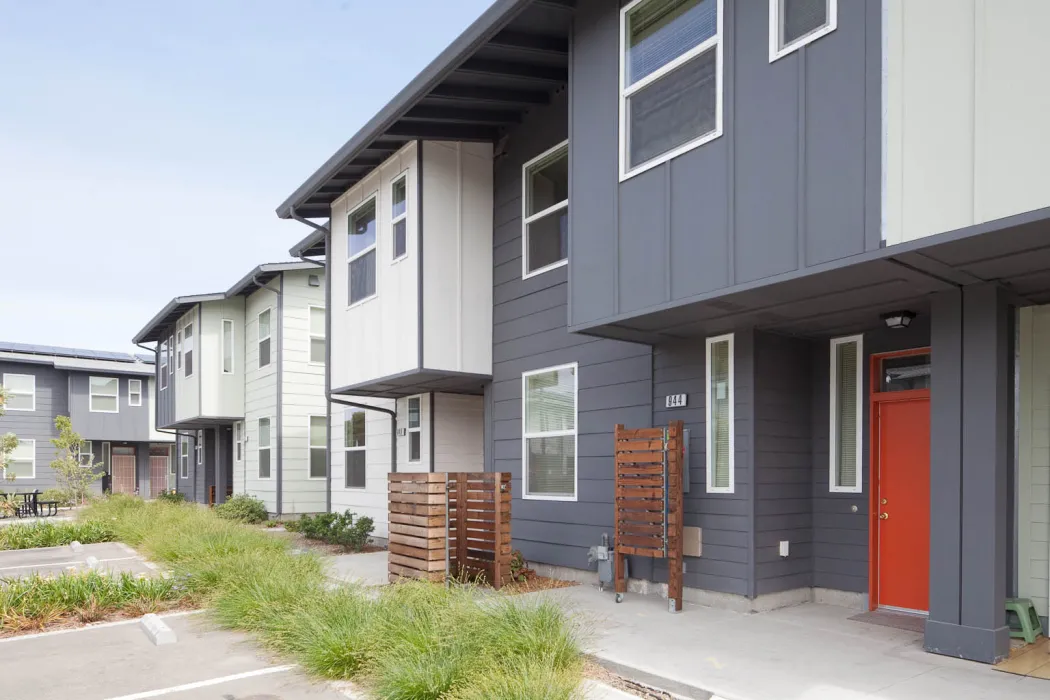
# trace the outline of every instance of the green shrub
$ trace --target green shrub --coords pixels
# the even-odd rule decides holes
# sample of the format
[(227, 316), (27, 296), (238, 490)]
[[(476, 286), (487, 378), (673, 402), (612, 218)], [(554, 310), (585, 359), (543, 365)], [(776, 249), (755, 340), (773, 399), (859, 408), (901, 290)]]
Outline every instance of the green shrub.
[(0, 528), (0, 550), (8, 550), (63, 546), (75, 541), (85, 544), (114, 541), (114, 532), (103, 522), (38, 522), (36, 523), (19, 523)]
[(72, 494), (67, 490), (56, 488), (48, 488), (38, 498), (42, 501), (52, 501), (57, 502), (60, 507), (70, 507), (74, 505)]
[(374, 530), (374, 521), (368, 517), (356, 517), (349, 509), (342, 514), (332, 513), (323, 513), (312, 516), (304, 514), (292, 527), (288, 527), (291, 523), (286, 524), (287, 529), (304, 534), (307, 538), (347, 547), (356, 552), (360, 552), (368, 542), (369, 538)]
[(185, 494), (174, 491), (166, 491), (159, 494), (156, 498), (157, 500), (168, 503), (178, 504), (186, 502), (186, 498)]
[(215, 507), (215, 514), (221, 518), (251, 524), (257, 524), (267, 520), (268, 514), (265, 504), (260, 499), (247, 494), (239, 494), (231, 498), (222, 504)]

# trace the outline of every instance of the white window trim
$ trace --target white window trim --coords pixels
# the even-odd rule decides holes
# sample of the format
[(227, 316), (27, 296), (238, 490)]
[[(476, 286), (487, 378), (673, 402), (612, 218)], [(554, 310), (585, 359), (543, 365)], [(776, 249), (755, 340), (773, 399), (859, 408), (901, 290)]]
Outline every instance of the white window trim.
[[(36, 439), (19, 439), (19, 443), (32, 443), (32, 472), (31, 476), (16, 476), (14, 477), (16, 481), (20, 479), (36, 479)], [(7, 477), (6, 470), (5, 468), (0, 474), (5, 478)], [(8, 456), (9, 460), (10, 456)]]
[(9, 385), (8, 377), (14, 377), (31, 378), (33, 387), (32, 392), (33, 403), (32, 408), (13, 408), (5, 404), (5, 410), (11, 412), (32, 412), (36, 410), (36, 390), (35, 375), (30, 374), (8, 373), (3, 373), (3, 384), (9, 396), (13, 394), (26, 395), (26, 392), (20, 392), (12, 391)]
[[(273, 359), (274, 351), (272, 339), (272, 334), (273, 316), (272, 307), (266, 307), (257, 314), (256, 324), (257, 338), (257, 354), (256, 352), (257, 365), (260, 370), (273, 364)], [(260, 363), (261, 353), (261, 346), (264, 340), (271, 340), (267, 359), (269, 360), (265, 365)], [(264, 313), (268, 313), (269, 321), (267, 325), (267, 336), (261, 336), (261, 317)]]
[[(273, 434), (274, 420), (272, 416), (262, 416), (256, 419), (257, 441), (256, 479), (264, 481), (269, 481), (273, 479), (275, 470), (273, 460)], [(261, 465), (261, 459), (259, 455), (263, 450), (267, 451), (270, 456), (270, 466), (269, 475), (264, 477), (260, 475)], [(266, 419), (268, 423), (270, 435), (266, 446), (262, 446), (258, 436), (262, 433), (259, 429), (259, 421)]]
[(184, 378), (192, 378), (194, 375), (195, 368), (191, 366), (192, 363), (185, 362), (185, 356), (192, 356), (198, 335), (199, 328), (194, 329), (194, 321), (192, 320), (185, 324), (184, 329), (188, 327), (191, 331), (189, 339), (190, 347), (186, 347), (187, 340), (183, 332), (183, 352), (184, 360), (183, 364), (187, 371), (184, 372)]
[(316, 309), (326, 314), (326, 307), (315, 305), (308, 305), (308, 321), (307, 325), (308, 335), (308, 364), (315, 366), (325, 366), (325, 361), (317, 362), (313, 361), (310, 357), (312, 352), (312, 341), (316, 339), (323, 340), (327, 346), (327, 335), (316, 335), (312, 329), (312, 314), (314, 309)]
[(195, 447), (194, 445), (195, 454), (195, 462), (197, 466), (203, 466), (204, 444), (204, 438), (203, 431), (199, 430), (196, 432)]
[(158, 350), (158, 371), (157, 375), (158, 383), (158, 390), (163, 391), (167, 389), (168, 373), (168, 359), (170, 352), (165, 341), (161, 341)]
[[(730, 494), (735, 493), (735, 343), (734, 334), (731, 333), (706, 339), (705, 362), (705, 430), (706, 448), (705, 452), (706, 492)], [(714, 423), (708, 418), (711, 414), (710, 398), (712, 377), (711, 372), (711, 345), (728, 341), (728, 403), (729, 441), (729, 485), (725, 487), (714, 487), (713, 453)]]
[[(343, 490), (347, 491), (362, 492), (367, 490), (367, 480), (368, 478), (367, 467), (368, 425), (367, 412), (361, 409), (351, 409), (349, 414), (360, 412), (365, 414), (365, 445), (352, 447), (345, 445), (345, 434), (346, 430), (345, 426), (346, 420), (344, 412), (343, 428), (344, 440)], [(359, 487), (346, 486), (346, 472), (348, 465), (348, 461), (345, 454), (351, 452), (366, 452), (365, 475), (365, 486)]]
[(245, 421), (236, 421), (233, 426), (234, 438), (234, 448), (233, 459), (234, 463), (239, 464), (244, 461)]
[[(94, 467), (94, 454), (93, 450), (94, 446), (92, 440), (82, 440), (80, 444), (79, 455), (80, 464), (83, 466)], [(84, 457), (87, 456), (88, 460), (87, 464), (84, 463)], [(84, 450), (85, 446), (89, 447), (87, 451)]]
[[(717, 18), (715, 35), (627, 88), (625, 84), (626, 21), (627, 14), (635, 7), (651, 0), (634, 0), (620, 10), (619, 34), (619, 178), (622, 182), (722, 136), (723, 132), (723, 116), (724, 92), (723, 31), (724, 21), (723, 0), (717, 0)], [(630, 169), (627, 165), (627, 101), (630, 96), (675, 70), (713, 47), (716, 53), (716, 89), (715, 128), (710, 132)]]
[[(233, 319), (221, 319), (221, 334), (220, 338), (221, 350), (220, 360), (221, 366), (221, 373), (224, 375), (231, 375), (235, 374), (236, 366), (235, 350), (236, 346), (235, 339), (235, 325)], [(230, 330), (230, 371), (225, 370), (226, 344), (226, 339), (225, 330), (228, 323)]]
[(167, 353), (168, 351), (168, 371), (169, 375), (174, 375), (175, 370), (173, 352), (174, 354), (174, 343), (175, 335), (169, 335)]
[[(579, 387), (579, 375), (578, 362), (565, 364), (527, 371), (522, 373), (522, 402), (521, 406), (522, 434), (522, 475), (523, 481), (522, 498), (526, 500), (576, 502), (579, 495), (578, 443), (579, 411), (578, 399)], [(570, 430), (548, 431), (531, 434), (527, 432), (527, 409), (526, 405), (527, 397), (527, 378), (534, 375), (558, 371), (572, 368), (574, 379), (574, 429)], [(528, 438), (545, 437), (561, 437), (570, 435), (574, 436), (574, 492), (572, 496), (565, 496), (534, 494), (529, 494), (528, 477)]]
[[(379, 287), (378, 243), (380, 238), (378, 233), (380, 226), (380, 192), (377, 190), (346, 212), (347, 230), (347, 257), (346, 261), (347, 289), (347, 309), (355, 308), (377, 298)], [(376, 241), (369, 247), (351, 256), (349, 252), (349, 229), (350, 221), (357, 211), (367, 206), (371, 202), (375, 202), (376, 230)], [(372, 251), (376, 251), (376, 291), (371, 295), (355, 302), (350, 303), (350, 292), (352, 281), (350, 277), (350, 263)]]
[(181, 370), (183, 365), (182, 358), (182, 329), (178, 328), (176, 335), (176, 359), (177, 369)]
[(569, 205), (569, 199), (565, 200), (529, 216), (527, 212), (528, 203), (527, 198), (529, 169), (539, 162), (555, 153), (561, 149), (567, 149), (569, 141), (565, 140), (531, 159), (522, 166), (522, 257), (522, 280), (527, 279), (564, 266), (568, 264), (568, 257), (532, 271), (528, 272), (528, 225), (562, 209), (567, 209)]
[[(88, 381), (89, 409), (89, 413), (102, 413), (115, 414), (119, 413), (119, 395), (120, 381), (119, 377), (89, 376)], [(92, 379), (102, 379), (106, 380), (115, 379), (117, 383), (116, 395), (102, 394), (96, 394), (101, 397), (108, 397), (113, 396), (115, 399), (116, 410), (108, 410), (96, 409), (94, 406), (94, 399), (96, 395), (92, 388)]]
[[(142, 396), (143, 388), (142, 379), (128, 379), (128, 405), (134, 407), (138, 407), (142, 406), (143, 394)], [(138, 399), (137, 402), (132, 403), (132, 396), (137, 394)], [(132, 390), (132, 386), (137, 384), (138, 388), (137, 392)], [(119, 393), (119, 385), (118, 387), (118, 395)]]
[(190, 448), (190, 438), (183, 436), (180, 443), (179, 450), (179, 478), (184, 480), (189, 478)]
[[(422, 448), (422, 438), (423, 412), (422, 408), (423, 406), (422, 395), (406, 396), (406, 427), (406, 453), (408, 457), (407, 463), (416, 464), (421, 463), (423, 451)], [(410, 402), (413, 398), (419, 401), (419, 426), (412, 428), (410, 422)], [(419, 458), (414, 460), (411, 457), (411, 440), (410, 435), (414, 432), (420, 432), (420, 447)]]
[[(864, 401), (863, 376), (864, 363), (863, 344), (863, 334), (831, 339), (830, 344), (829, 373), (829, 408), (830, 412), (829, 429), (829, 492), (834, 493), (863, 493), (863, 441)], [(837, 346), (850, 343), (857, 343), (856, 384), (857, 388), (856, 411), (856, 451), (857, 459), (856, 476), (857, 484), (851, 488), (836, 485), (836, 478), (838, 463), (838, 456), (835, 444), (837, 431), (837, 385), (838, 375), (836, 357)]]
[[(312, 454), (313, 450), (323, 449), (326, 454), (326, 463), (327, 461), (327, 455), (330, 442), (328, 438), (328, 432), (330, 428), (327, 426), (328, 416), (321, 414), (307, 414), (307, 455), (306, 472), (307, 480), (322, 481), (327, 479), (328, 475), (317, 477), (310, 475), (310, 470)], [(316, 447), (311, 444), (311, 436), (310, 434), (313, 418), (322, 418), (326, 424), (326, 435), (324, 447)]]
[(782, 47), (780, 45), (781, 29), (780, 10), (781, 0), (769, 0), (769, 62), (771, 63), (832, 32), (837, 28), (837, 8), (838, 0), (828, 0), (828, 21), (826, 25)]
[[(407, 221), (409, 209), (409, 202), (408, 179), (409, 171), (406, 169), (399, 174), (390, 181), (391, 208), (393, 204), (393, 191), (394, 187), (399, 181), (404, 180), (405, 184), (405, 212), (391, 220), (389, 227), (392, 253), (396, 251), (394, 236), (394, 226), (403, 220), (406, 220), (406, 232), (405, 253), (392, 259), (391, 265), (395, 264), (407, 258), (409, 249), (408, 242), (408, 226)], [(377, 211), (377, 229), (378, 227), (378, 209)], [(377, 279), (377, 290), (378, 288), (378, 277)]]

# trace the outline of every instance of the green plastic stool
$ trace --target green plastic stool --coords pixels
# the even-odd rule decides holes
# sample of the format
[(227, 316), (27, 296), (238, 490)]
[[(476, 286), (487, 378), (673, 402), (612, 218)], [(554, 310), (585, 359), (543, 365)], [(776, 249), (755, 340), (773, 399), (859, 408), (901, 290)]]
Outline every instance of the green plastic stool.
[[(1010, 628), (1010, 638), (1022, 638), (1031, 645), (1043, 632), (1040, 620), (1033, 603), (1030, 599), (1016, 598), (1008, 598), (1005, 605), (1007, 613), (1007, 621)], [(1016, 616), (1016, 623), (1012, 617)], [(1020, 625), (1019, 629), (1016, 624)]]

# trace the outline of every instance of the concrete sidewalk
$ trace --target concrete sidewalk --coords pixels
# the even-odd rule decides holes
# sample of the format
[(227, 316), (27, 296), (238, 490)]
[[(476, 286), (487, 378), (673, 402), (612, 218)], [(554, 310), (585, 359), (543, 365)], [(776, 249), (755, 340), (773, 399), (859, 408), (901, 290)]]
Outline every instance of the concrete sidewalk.
[(925, 653), (920, 634), (848, 620), (857, 610), (811, 604), (759, 614), (741, 614), (689, 604), (676, 616), (667, 612), (664, 598), (628, 594), (623, 604), (615, 604), (612, 594), (586, 584), (577, 587), (527, 595), (555, 598), (583, 620), (593, 635), (587, 646), (601, 662), (623, 676), (688, 697), (705, 700), (710, 693), (728, 700), (926, 700), (937, 697), (955, 700), (1046, 700), (1050, 695), (1050, 681), (1022, 677), (995, 671), (989, 666)]
[(83, 572), (91, 569), (89, 557), (93, 560), (96, 570), (112, 573), (126, 572), (151, 576), (156, 575), (158, 571), (134, 551), (119, 543), (109, 542), (83, 545), (78, 551), (69, 546), (4, 551), (0, 553), (0, 579), (17, 578), (38, 574), (43, 576), (56, 575), (72, 571)]
[(324, 557), (329, 567), (329, 577), (335, 579), (347, 582), (353, 582), (368, 586), (380, 586), (389, 584), (387, 551), (355, 554), (348, 554)]

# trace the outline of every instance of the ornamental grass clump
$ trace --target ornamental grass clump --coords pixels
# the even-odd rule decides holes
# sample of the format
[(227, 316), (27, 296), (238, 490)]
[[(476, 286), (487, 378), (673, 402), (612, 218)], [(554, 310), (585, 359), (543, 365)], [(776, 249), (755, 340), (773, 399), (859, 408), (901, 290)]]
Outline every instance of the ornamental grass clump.
[(0, 550), (12, 550), (64, 546), (76, 541), (85, 544), (114, 541), (114, 532), (103, 522), (43, 522), (41, 523), (21, 523), (0, 527)]

